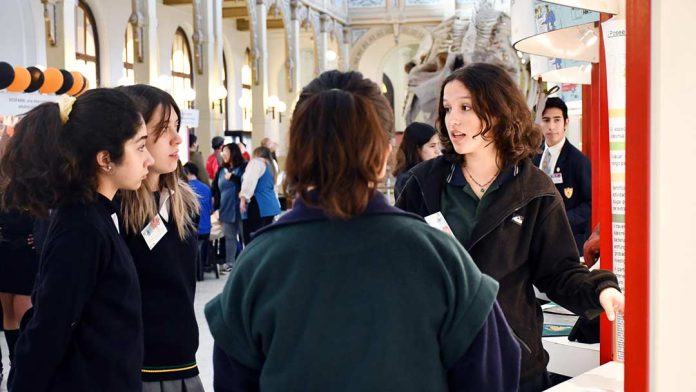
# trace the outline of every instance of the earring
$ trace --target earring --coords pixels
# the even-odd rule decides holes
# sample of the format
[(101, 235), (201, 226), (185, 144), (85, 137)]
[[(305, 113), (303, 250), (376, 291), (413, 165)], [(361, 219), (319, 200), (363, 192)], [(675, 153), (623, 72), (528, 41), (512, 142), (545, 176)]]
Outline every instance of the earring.
[(106, 169), (107, 172), (110, 172), (112, 170), (112, 166), (110, 165), (108, 165)]

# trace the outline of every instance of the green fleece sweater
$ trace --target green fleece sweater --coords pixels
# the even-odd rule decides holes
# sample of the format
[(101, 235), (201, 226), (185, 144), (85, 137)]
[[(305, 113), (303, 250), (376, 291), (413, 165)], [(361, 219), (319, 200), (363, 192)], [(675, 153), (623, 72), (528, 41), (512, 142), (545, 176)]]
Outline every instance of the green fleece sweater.
[(492, 308), (497, 292), (497, 282), (479, 272), (466, 252), (455, 239), (430, 227), (419, 219), (405, 215), (385, 214), (362, 216), (348, 221), (316, 220), (285, 225), (263, 232), (243, 252), (222, 293), (206, 306), (206, 316), (217, 345), (243, 365), (260, 372), (260, 388), (265, 391), (447, 391), (446, 370), (465, 354)]

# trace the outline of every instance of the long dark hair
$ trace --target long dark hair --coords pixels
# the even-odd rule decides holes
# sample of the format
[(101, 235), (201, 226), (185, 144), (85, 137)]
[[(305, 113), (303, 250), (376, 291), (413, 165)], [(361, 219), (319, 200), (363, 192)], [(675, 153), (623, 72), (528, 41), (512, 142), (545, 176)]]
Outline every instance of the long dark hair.
[(223, 146), (223, 151), (226, 147), (230, 152), (230, 161), (228, 162), (223, 161), (221, 166), (229, 169), (233, 169), (239, 167), (244, 163), (244, 159), (241, 150), (237, 144), (233, 143), (228, 143)]
[[(299, 196), (308, 205), (318, 207), (333, 218), (348, 219), (363, 212), (375, 190), (387, 153), (394, 124), (392, 110), (377, 85), (357, 72), (345, 73), (333, 70), (323, 73), (303, 89), (293, 114), (289, 134), (289, 145), (286, 163), (286, 194)], [(312, 191), (318, 196), (312, 198)]]
[(469, 91), (472, 97), (472, 109), (485, 125), (479, 136), (486, 137), (491, 137), (498, 151), (498, 159), (509, 164), (516, 164), (523, 159), (533, 157), (539, 150), (542, 140), (542, 134), (540, 128), (533, 123), (532, 114), (521, 91), (508, 73), (500, 66), (484, 63), (475, 63), (454, 71), (444, 81), (439, 94), (438, 116), (436, 124), (440, 140), (443, 146), (443, 154), (452, 163), (463, 163), (464, 157), (455, 151), (449, 136), (445, 120), (446, 111), (443, 105), (443, 99), (444, 89), (447, 84), (456, 80), (462, 83)]
[(82, 202), (90, 202), (95, 198), (98, 184), (98, 167), (96, 157), (99, 152), (106, 151), (114, 164), (120, 164), (124, 155), (124, 144), (136, 135), (143, 120), (131, 99), (124, 93), (110, 89), (99, 88), (84, 92), (75, 102), (64, 125), (61, 120), (57, 103), (44, 103), (31, 110), (16, 126), (14, 135), (8, 142), (0, 159), (0, 205), (3, 209), (10, 207), (25, 210), (37, 216), (46, 216), (49, 209)]
[[(121, 191), (122, 202), (121, 207), (126, 233), (139, 233), (146, 224), (157, 212), (157, 207), (151, 193), (165, 188), (172, 191), (170, 199), (172, 213), (179, 237), (183, 240), (196, 229), (194, 218), (199, 209), (197, 197), (185, 180), (180, 177), (181, 170), (177, 169), (171, 173), (161, 174), (159, 178), (159, 189), (148, 189), (145, 181), (137, 191)], [(172, 110), (176, 113), (179, 120), (177, 124), (177, 132), (180, 126), (181, 112), (173, 97), (168, 93), (158, 88), (147, 85), (138, 85), (119, 87), (115, 89), (123, 92), (131, 98), (142, 115), (146, 123), (150, 121), (160, 107), (163, 115), (155, 129), (155, 141), (168, 131), (168, 126)]]
[(395, 169), (393, 173), (396, 177), (422, 161), (420, 154), (420, 148), (428, 142), (436, 133), (435, 128), (428, 124), (417, 122), (413, 122), (404, 130), (403, 137), (397, 152)]

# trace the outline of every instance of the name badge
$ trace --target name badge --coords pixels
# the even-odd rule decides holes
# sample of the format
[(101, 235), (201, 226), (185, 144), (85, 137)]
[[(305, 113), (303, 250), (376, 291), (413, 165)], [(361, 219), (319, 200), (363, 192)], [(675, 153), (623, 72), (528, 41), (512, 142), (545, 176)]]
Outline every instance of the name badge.
[(454, 235), (452, 231), (441, 212), (439, 212), (426, 216), (424, 219), (430, 226), (442, 231), (450, 235)]
[(152, 250), (156, 245), (164, 236), (167, 232), (167, 229), (161, 218), (158, 213), (152, 220), (141, 232), (150, 250)]
[(563, 180), (562, 173), (553, 173), (551, 176), (551, 178), (554, 184), (562, 184), (563, 182)]

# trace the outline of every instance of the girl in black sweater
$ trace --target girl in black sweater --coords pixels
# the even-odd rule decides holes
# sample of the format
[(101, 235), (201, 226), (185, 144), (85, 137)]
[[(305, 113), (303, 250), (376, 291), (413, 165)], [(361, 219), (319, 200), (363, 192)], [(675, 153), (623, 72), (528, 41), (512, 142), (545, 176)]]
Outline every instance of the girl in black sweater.
[(45, 217), (49, 209), (54, 209), (44, 245), (32, 300), (34, 305), (30, 319), (26, 316), (16, 348), (9, 391), (135, 391), (141, 388), (138, 371), (142, 358), (142, 324), (140, 294), (136, 273), (130, 253), (119, 234), (119, 216), (112, 200), (118, 189), (138, 189), (153, 161), (145, 146), (147, 135), (145, 125), (133, 102), (123, 93), (106, 89), (94, 89), (76, 99), (65, 96), (57, 103), (45, 103), (30, 111), (17, 125), (15, 134), (0, 159), (0, 203), (4, 209), (10, 206)]
[(142, 294), (145, 350), (141, 373), (144, 392), (157, 391), (183, 391), (192, 392), (203, 391), (195, 356), (198, 346), (198, 330), (194, 309), (194, 299), (196, 280), (197, 230), (198, 200), (191, 188), (177, 175), (178, 147), (182, 140), (178, 134), (179, 128), (180, 110), (170, 94), (145, 84), (118, 88), (132, 98), (146, 122), (148, 131), (147, 146), (155, 161), (143, 185), (136, 191), (122, 192), (121, 208), (124, 216), (126, 242), (132, 253), (138, 274)]

